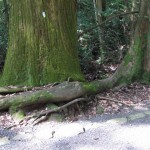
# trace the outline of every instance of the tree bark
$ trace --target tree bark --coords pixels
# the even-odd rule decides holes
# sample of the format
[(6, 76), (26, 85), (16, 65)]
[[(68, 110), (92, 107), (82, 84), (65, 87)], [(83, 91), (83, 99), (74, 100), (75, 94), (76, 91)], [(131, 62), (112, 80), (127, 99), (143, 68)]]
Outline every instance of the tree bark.
[[(145, 31), (143, 31), (144, 37), (145, 35), (144, 39), (143, 39), (146, 44), (145, 47), (143, 44), (144, 52), (144, 57), (143, 55), (144, 59), (144, 64), (143, 62), (144, 69), (143, 69), (144, 71), (143, 76), (143, 80), (146, 82), (150, 83), (150, 8), (149, 10), (150, 6), (150, 2), (148, 1), (146, 5), (147, 8), (146, 13), (147, 11), (147, 15), (144, 16), (143, 27), (142, 29)], [(143, 9), (145, 9), (144, 7)]]
[(67, 81), (63, 82), (60, 84), (53, 87), (42, 90), (36, 91), (30, 92), (32, 91), (25, 92), (21, 94), (17, 95), (9, 96), (0, 99), (0, 110), (7, 109), (12, 107), (19, 108), (27, 107), (32, 105), (36, 105), (54, 102), (61, 102), (70, 101), (74, 99), (82, 97), (86, 95), (96, 94), (97, 93), (106, 89), (113, 87), (113, 85), (111, 79), (104, 79), (106, 80), (94, 81), (90, 83), (74, 82), (69, 82)]
[[(102, 24), (105, 19), (104, 18), (103, 14), (102, 14), (104, 10), (105, 12), (106, 5), (106, 1), (104, 0), (93, 0), (95, 12), (96, 23), (97, 25)], [(101, 51), (103, 51), (103, 36), (102, 38), (103, 34), (103, 28), (104, 27), (100, 26), (98, 28), (98, 32), (99, 36), (98, 34), (99, 38), (100, 46)]]
[(11, 3), (10, 13), (9, 34), (9, 43), (7, 55), (4, 67), (3, 75), (1, 81), (0, 85), (26, 85), (31, 86), (47, 84), (53, 82), (57, 81), (57, 82), (66, 80), (69, 76), (70, 77), (75, 80), (83, 80), (83, 77), (81, 73), (77, 51), (76, 12), (74, 0), (49, 0), (45, 1), (41, 0), (25, 0), (21, 1), (17, 0), (12, 0)]
[(102, 13), (105, 9), (104, 10), (105, 6), (105, 1), (103, 0), (93, 0), (95, 12), (95, 15), (97, 24), (101, 24), (103, 21), (103, 17)]
[(150, 51), (149, 46), (149, 42), (148, 44), (149, 38), (150, 19), (150, 14), (149, 10), (150, 6), (150, 1), (148, 0), (141, 0), (140, 14), (139, 15), (135, 28), (134, 36), (131, 39), (131, 43), (128, 52), (123, 61), (113, 76), (114, 80), (119, 84), (121, 83), (122, 84), (126, 83), (126, 84), (130, 83), (134, 81), (142, 81), (149, 83), (150, 81), (150, 71), (147, 71), (150, 69), (149, 62), (150, 58), (149, 51)]

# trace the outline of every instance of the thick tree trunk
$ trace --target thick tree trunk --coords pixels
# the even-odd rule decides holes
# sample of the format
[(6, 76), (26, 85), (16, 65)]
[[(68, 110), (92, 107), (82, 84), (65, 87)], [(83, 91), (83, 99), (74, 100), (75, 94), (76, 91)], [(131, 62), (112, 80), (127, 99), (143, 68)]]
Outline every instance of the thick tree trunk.
[[(120, 84), (120, 83), (124, 84), (125, 83), (127, 84), (137, 80), (145, 80), (145, 82), (149, 82), (150, 80), (150, 68), (149, 63), (150, 57), (149, 53), (150, 49), (149, 50), (149, 45), (148, 40), (149, 42), (150, 16), (150, 10), (149, 12), (150, 5), (150, 1), (148, 0), (142, 0), (141, 3), (140, 13), (139, 16), (138, 20), (136, 24), (134, 35), (131, 39), (131, 44), (128, 52), (123, 61), (119, 67), (116, 72), (113, 76), (114, 82), (118, 82), (115, 84)], [(143, 72), (146, 71), (146, 73)]]
[(76, 21), (76, 10), (74, 4), (74, 0), (49, 0), (45, 1), (41, 0), (25, 0), (21, 1), (17, 0), (12, 0), (11, 3), (10, 17), (9, 32), (9, 45), (5, 64), (2, 78), (1, 85), (40, 85), (50, 83), (48, 82), (63, 81), (69, 77), (75, 80), (81, 80), (84, 78), (81, 74), (77, 52), (77, 44)]
[[(148, 82), (150, 82), (150, 14), (150, 10), (149, 8), (148, 13), (149, 18), (147, 18), (147, 21), (149, 24), (146, 25), (147, 32), (146, 30), (145, 33), (145, 38), (147, 39), (145, 39), (147, 43), (145, 47), (144, 60), (144, 70), (143, 79)], [(144, 21), (143, 23), (145, 23)], [(150, 5), (149, 6), (150, 8)]]
[[(129, 19), (130, 19), (131, 23), (131, 25), (130, 26), (132, 27), (130, 27), (131, 31), (130, 35), (131, 33), (131, 38), (133, 38), (135, 30), (136, 22), (137, 24), (138, 14), (133, 14), (135, 15), (131, 15)], [(141, 0), (134, 0), (131, 2), (131, 6), (129, 11), (139, 11), (140, 9), (140, 4), (141, 6), (140, 1)]]

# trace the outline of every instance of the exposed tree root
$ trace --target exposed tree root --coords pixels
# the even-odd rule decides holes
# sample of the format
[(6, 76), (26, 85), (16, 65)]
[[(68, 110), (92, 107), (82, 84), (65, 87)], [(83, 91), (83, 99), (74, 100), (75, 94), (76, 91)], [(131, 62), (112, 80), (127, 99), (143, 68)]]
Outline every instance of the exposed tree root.
[(51, 110), (46, 110), (37, 114), (32, 115), (28, 116), (20, 121), (19, 123), (8, 127), (6, 128), (8, 129), (18, 126), (24, 124), (25, 121), (27, 125), (28, 120), (33, 119), (31, 118), (35, 118), (32, 122), (33, 124), (32, 125), (34, 126), (42, 122), (47, 120), (48, 119), (50, 114), (56, 112), (57, 112), (71, 105), (80, 101), (85, 101), (88, 99), (84, 98), (79, 98), (75, 99), (62, 106), (59, 107)]
[(46, 103), (57, 102), (61, 102), (70, 101), (74, 99), (76, 99), (80, 97), (84, 97), (86, 95), (91, 95), (96, 94), (106, 89), (112, 88), (114, 85), (114, 84), (110, 78), (102, 80), (101, 80), (90, 82), (92, 83), (77, 82), (79, 81), (72, 82), (68, 82), (66, 81), (52, 87), (51, 86), (45, 89), (41, 89), (37, 91), (29, 91), (25, 92), (15, 95), (11, 95), (4, 98), (0, 99), (0, 110), (8, 109), (12, 107), (19, 108), (29, 107), (33, 105), (46, 104)]
[(45, 88), (48, 88), (53, 87), (59, 84), (58, 82), (54, 82), (54, 83), (43, 86), (38, 87), (34, 87), (20, 86), (14, 86), (0, 87), (0, 94), (6, 95), (7, 94), (17, 93), (21, 92), (25, 92), (33, 90), (34, 91), (41, 90)]
[[(79, 99), (74, 99), (76, 100), (71, 101), (64, 105), (57, 108), (51, 110), (47, 110), (39, 113), (40, 114), (34, 114), (36, 115), (29, 116), (29, 118), (35, 118), (33, 122), (33, 125), (35, 125), (46, 120), (47, 118), (48, 120), (48, 116), (52, 113), (57, 112), (71, 105), (80, 101), (85, 101), (88, 99), (84, 98), (77, 98)], [(28, 116), (27, 118), (28, 120)], [(44, 116), (46, 117), (43, 117)]]
[(14, 93), (23, 92), (27, 91), (32, 90), (33, 87), (29, 87), (23, 86), (25, 87), (13, 86), (8, 86), (6, 87), (0, 87), (0, 94), (9, 94)]
[[(27, 123), (28, 121), (29, 120), (35, 118), (32, 122), (33, 127), (34, 126), (44, 121), (48, 120), (50, 114), (56, 112), (57, 112), (71, 105), (80, 101), (87, 101), (87, 98), (79, 98), (75, 99), (69, 102), (64, 105), (54, 109), (50, 110), (46, 110), (42, 112), (40, 112), (37, 114), (32, 115), (28, 116), (20, 121), (18, 124), (14, 125), (11, 126), (6, 129), (9, 129), (13, 127), (17, 127), (16, 126), (24, 124), (24, 123), (29, 124)], [(124, 102), (123, 102), (116, 100), (106, 97), (96, 96), (97, 99), (105, 100), (114, 102), (119, 103), (120, 103), (129, 107), (132, 107), (132, 105), (127, 104)]]

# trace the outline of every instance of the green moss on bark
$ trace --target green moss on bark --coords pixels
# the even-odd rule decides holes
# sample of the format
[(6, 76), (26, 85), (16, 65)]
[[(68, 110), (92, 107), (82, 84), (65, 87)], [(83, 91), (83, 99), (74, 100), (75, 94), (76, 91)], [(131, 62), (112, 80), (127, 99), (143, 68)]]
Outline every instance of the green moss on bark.
[[(28, 93), (25, 97), (25, 95), (16, 96), (15, 100), (14, 101), (10, 101), (7, 105), (10, 105), (12, 109), (12, 110), (16, 110), (25, 106), (31, 105), (33, 104), (40, 103), (39, 100), (39, 99), (43, 99), (43, 103), (46, 103), (46, 101), (52, 98), (54, 98), (54, 96), (50, 93), (47, 91), (48, 92), (44, 91), (40, 91), (34, 94), (29, 94), (28, 96)], [(30, 101), (27, 101), (27, 99), (30, 99)], [(5, 105), (4, 106), (5, 108)]]
[(131, 71), (132, 81), (139, 80), (141, 79), (142, 73), (143, 67), (142, 69), (143, 60), (143, 56), (142, 43), (142, 39), (141, 41), (140, 37), (135, 37), (136, 39), (135, 38), (135, 43), (133, 49), (134, 52), (135, 50), (134, 55), (135, 55), (134, 58), (134, 65), (132, 70)]
[(89, 93), (96, 93), (98, 90), (98, 88), (96, 84), (92, 83), (83, 83), (83, 91), (84, 89), (87, 93), (91, 94)]
[(65, 80), (70, 77), (74, 80), (83, 80), (84, 78), (81, 72), (78, 57), (77, 51), (76, 14), (74, 6), (74, 1), (66, 0), (56, 1), (58, 0), (50, 0), (46, 1), (40, 0), (24, 0), (26, 1), (13, 0), (11, 4), (10, 18), (9, 33), (9, 45), (6, 59), (2, 78), (1, 85), (26, 85), (30, 86), (41, 85), (46, 84), (52, 82), (60, 82)]
[(142, 78), (142, 82), (146, 84), (149, 84), (150, 82), (150, 73), (145, 71), (143, 74)]

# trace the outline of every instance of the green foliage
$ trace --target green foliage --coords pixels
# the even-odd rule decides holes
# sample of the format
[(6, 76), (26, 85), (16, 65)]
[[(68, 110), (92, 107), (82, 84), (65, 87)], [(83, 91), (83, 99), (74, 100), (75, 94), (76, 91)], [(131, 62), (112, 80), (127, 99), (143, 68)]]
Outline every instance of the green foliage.
[[(94, 71), (93, 70), (94, 68), (92, 62), (94, 60), (99, 58), (97, 58), (99, 55), (99, 45), (97, 29), (95, 29), (90, 32), (83, 35), (78, 38), (79, 48), (78, 46), (80, 61), (82, 72), (85, 74), (87, 74)], [(77, 14), (78, 24), (78, 34), (82, 33), (83, 32), (87, 29), (88, 29), (93, 26), (95, 26), (95, 13), (94, 8), (93, 1), (89, 0), (78, 0), (78, 10)], [(95, 73), (97, 71), (95, 70), (94, 70)]]
[[(92, 61), (93, 57), (94, 57), (93, 55), (94, 51), (96, 53), (98, 52), (97, 48), (99, 44), (98, 43), (98, 38), (97, 29), (94, 29), (92, 32), (84, 34), (84, 35), (79, 37), (78, 42), (79, 40), (79, 54), (81, 62), (82, 69), (89, 69), (88, 66), (89, 66), (88, 62)], [(93, 1), (89, 0), (78, 0), (78, 14), (77, 12), (78, 18), (77, 16), (78, 22), (78, 34), (82, 33), (83, 32), (90, 27), (95, 25), (95, 15)]]
[[(96, 28), (85, 34), (78, 39), (79, 41), (79, 54), (81, 62), (82, 70), (85, 74), (90, 73), (94, 75), (99, 76), (100, 73), (101, 75), (100, 79), (105, 73), (102, 72), (103, 67), (104, 65), (113, 64), (117, 64), (121, 62), (126, 53), (129, 46), (130, 38), (130, 25), (131, 27), (130, 21), (130, 17), (128, 16), (125, 16), (121, 17), (117, 17), (105, 23), (101, 28), (100, 35), (102, 38), (101, 42), (99, 39), (98, 32), (98, 28)], [(78, 33), (81, 33), (90, 28), (96, 25), (95, 14), (94, 6), (93, 1), (89, 0), (78, 0)], [(106, 20), (111, 16), (126, 12), (130, 10), (130, 3), (122, 0), (115, 0), (111, 1), (106, 1), (106, 9), (100, 12), (103, 17), (104, 20)], [(98, 77), (93, 77), (96, 78)]]
[(0, 64), (3, 63), (5, 58), (7, 46), (8, 40), (8, 29), (6, 25), (5, 20), (6, 19), (5, 16), (5, 10), (3, 4), (2, 0), (1, 2), (0, 0)]
[(148, 72), (144, 72), (143, 76), (142, 77), (142, 82), (145, 84), (150, 84), (150, 73)]
[[(106, 57), (106, 61), (116, 63), (120, 63), (120, 62), (123, 58), (128, 48), (130, 39), (130, 20), (129, 16), (124, 16), (122, 17), (117, 17), (110, 21), (106, 23), (103, 27), (103, 39), (102, 44), (103, 42), (103, 47), (107, 56), (104, 57)], [(107, 8), (103, 13), (103, 17), (104, 15), (106, 19), (110, 16), (117, 14), (123, 13), (128, 11), (129, 10), (127, 2), (126, 2), (122, 0), (114, 0), (110, 2), (109, 0), (107, 3)]]

